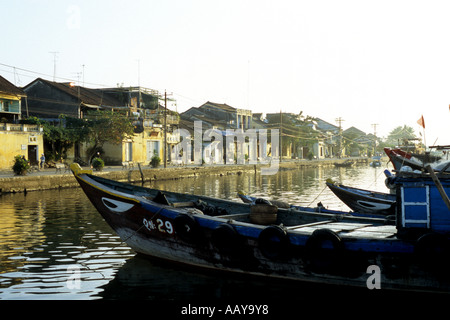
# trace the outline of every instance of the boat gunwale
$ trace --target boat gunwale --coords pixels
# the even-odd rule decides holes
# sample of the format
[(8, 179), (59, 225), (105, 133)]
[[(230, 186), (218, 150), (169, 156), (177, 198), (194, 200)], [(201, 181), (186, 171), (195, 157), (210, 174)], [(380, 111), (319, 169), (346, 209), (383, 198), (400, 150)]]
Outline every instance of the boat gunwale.
[[(214, 216), (201, 213), (191, 213), (187, 212), (187, 208), (179, 207), (179, 208), (155, 202), (142, 195), (137, 195), (132, 193), (133, 189), (153, 190), (157, 192), (157, 189), (146, 188), (102, 178), (94, 175), (86, 174), (87, 179), (82, 175), (76, 175), (86, 183), (108, 194), (148, 206), (154, 206), (158, 208), (164, 208), (158, 213), (172, 219), (177, 215), (181, 213), (186, 213), (194, 217), (201, 227), (207, 228), (211, 230), (220, 225), (227, 223), (233, 225), (238, 233), (243, 236), (257, 239), (259, 235), (269, 225), (261, 225), (232, 219), (231, 215)], [(332, 224), (341, 224), (346, 223), (355, 226), (354, 231), (361, 228), (369, 226), (376, 227), (386, 227), (385, 223), (386, 219), (380, 218), (351, 216), (347, 214), (336, 214), (302, 211), (292, 207), (288, 209), (278, 208), (280, 212), (289, 212), (303, 214), (320, 219), (326, 219), (331, 220), (326, 223), (322, 224), (321, 227), (332, 230), (337, 226)], [(313, 227), (304, 224), (285, 226), (282, 224), (277, 225), (285, 230), (292, 244), (297, 245), (304, 246), (306, 241), (316, 229), (322, 229)], [(344, 242), (348, 242), (349, 247), (355, 246), (356, 240), (369, 241), (386, 241), (390, 242), (399, 240), (391, 233), (383, 238), (379, 237), (379, 232), (374, 231), (365, 233), (365, 237), (357, 237), (351, 235), (352, 231), (346, 230), (338, 230), (337, 232)], [(235, 201), (204, 196), (185, 194), (167, 191), (161, 191), (169, 194), (206, 199), (210, 199), (221, 202), (228, 203), (234, 206), (251, 207), (249, 203), (240, 203)], [(109, 182), (113, 185), (130, 187), (130, 193), (126, 193), (122, 191), (110, 188), (107, 184)], [(274, 224), (270, 226), (278, 226)]]
[[(326, 182), (327, 186), (334, 192), (334, 190), (340, 191), (340, 192), (358, 196), (366, 198), (370, 200), (376, 199), (390, 204), (394, 204), (397, 202), (394, 200), (387, 198), (391, 195), (389, 194), (376, 191), (372, 191), (368, 190), (355, 188), (346, 186), (341, 184), (337, 185), (333, 183)], [(361, 191), (365, 193), (358, 192)], [(369, 195), (373, 195), (372, 197)]]

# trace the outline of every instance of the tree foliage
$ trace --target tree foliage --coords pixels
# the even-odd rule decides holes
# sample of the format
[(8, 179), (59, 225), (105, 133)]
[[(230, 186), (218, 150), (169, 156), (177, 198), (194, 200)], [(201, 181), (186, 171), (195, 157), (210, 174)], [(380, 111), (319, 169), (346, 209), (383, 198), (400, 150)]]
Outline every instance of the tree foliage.
[(417, 137), (415, 133), (413, 128), (406, 125), (402, 126), (399, 126), (393, 129), (389, 134), (386, 140), (386, 144), (392, 146), (396, 146), (404, 144), (408, 144), (408, 141), (411, 140), (417, 139)]
[[(313, 144), (317, 142), (318, 132), (313, 129), (314, 118), (303, 114), (303, 110), (298, 113), (300, 114), (290, 114), (280, 113), (272, 114), (269, 121), (268, 128), (275, 129), (280, 129), (281, 144), (282, 150), (282, 154), (287, 154), (287, 148), (293, 146), (299, 146), (311, 148)], [(294, 147), (294, 153), (296, 152)]]
[(97, 110), (89, 113), (85, 119), (72, 118), (61, 115), (59, 124), (52, 124), (34, 117), (29, 118), (23, 121), (25, 123), (43, 125), (44, 139), (47, 147), (46, 158), (58, 160), (65, 156), (68, 149), (76, 143), (87, 143), (89, 146), (89, 160), (100, 150), (106, 142), (111, 142), (115, 144), (119, 144), (126, 138), (134, 136), (134, 127), (130, 119), (124, 114), (117, 112)]
[(89, 146), (90, 153), (89, 158), (90, 159), (100, 150), (106, 142), (110, 142), (114, 144), (119, 144), (125, 139), (134, 136), (134, 127), (130, 119), (124, 115), (118, 112), (99, 110), (95, 111), (91, 112), (87, 115), (86, 120), (77, 121), (78, 123), (76, 126), (80, 135), (80, 141), (86, 142)]
[(63, 125), (64, 115), (61, 114), (59, 124), (53, 124), (47, 121), (40, 119), (36, 117), (30, 117), (22, 121), (23, 123), (40, 125), (43, 129), (44, 142), (46, 146), (46, 160), (59, 160), (64, 157), (68, 149), (73, 146), (73, 145), (76, 140), (73, 135), (71, 131), (66, 129), (67, 128)]

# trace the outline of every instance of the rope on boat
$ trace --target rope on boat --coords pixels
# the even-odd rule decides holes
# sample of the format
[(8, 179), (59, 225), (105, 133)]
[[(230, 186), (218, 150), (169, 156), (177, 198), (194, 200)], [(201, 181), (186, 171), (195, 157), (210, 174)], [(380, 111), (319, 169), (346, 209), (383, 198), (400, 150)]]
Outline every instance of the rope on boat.
[(374, 180), (368, 187), (369, 188), (373, 186), (378, 180), (378, 179), (380, 176), (380, 175), (384, 174), (384, 171), (381, 171)]
[(307, 205), (309, 207), (312, 203), (316, 201), (319, 196), (325, 191), (326, 188), (327, 190), (327, 186), (325, 186), (319, 194)]

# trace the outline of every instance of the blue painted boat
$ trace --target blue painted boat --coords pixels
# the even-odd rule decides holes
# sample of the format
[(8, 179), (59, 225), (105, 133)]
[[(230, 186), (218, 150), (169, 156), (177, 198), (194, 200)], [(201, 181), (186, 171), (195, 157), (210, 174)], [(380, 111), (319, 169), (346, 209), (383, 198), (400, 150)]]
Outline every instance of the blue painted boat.
[(241, 191), (238, 192), (238, 196), (244, 203), (255, 204), (259, 202), (266, 201), (280, 208), (291, 209), (300, 211), (305, 212), (313, 212), (333, 215), (334, 214), (351, 216), (360, 217), (383, 218), (387, 219), (391, 219), (393, 217), (388, 217), (389, 214), (393, 214), (393, 211), (388, 213), (381, 212), (373, 210), (349, 211), (335, 210), (326, 208), (320, 201), (316, 207), (308, 207), (292, 204), (287, 203), (283, 201), (275, 200), (271, 200), (250, 196)]
[(333, 164), (337, 167), (349, 167), (353, 165), (354, 163), (354, 161), (348, 159), (343, 162), (337, 162)]
[(381, 157), (379, 156), (375, 156), (371, 158), (373, 159), (372, 160), (369, 165), (372, 167), (381, 167)]
[(364, 213), (375, 215), (395, 215), (396, 196), (395, 194), (380, 192), (357, 188), (347, 186), (333, 182), (330, 178), (326, 182), (327, 187), (343, 202), (351, 209), (355, 211), (355, 212)]
[[(392, 177), (397, 189), (396, 221), (392, 225), (385, 219), (306, 211), (290, 207), (286, 209), (264, 204), (249, 204), (209, 197), (177, 193), (141, 187), (102, 178), (73, 164), (71, 169), (84, 192), (105, 220), (132, 249), (141, 254), (191, 266), (227, 272), (273, 278), (383, 289), (450, 292), (449, 260), (450, 254), (450, 213), (442, 197), (442, 191), (449, 193), (450, 181), (443, 178), (440, 192), (429, 175)], [(255, 213), (267, 215), (275, 220), (269, 223), (258, 222), (252, 217)]]

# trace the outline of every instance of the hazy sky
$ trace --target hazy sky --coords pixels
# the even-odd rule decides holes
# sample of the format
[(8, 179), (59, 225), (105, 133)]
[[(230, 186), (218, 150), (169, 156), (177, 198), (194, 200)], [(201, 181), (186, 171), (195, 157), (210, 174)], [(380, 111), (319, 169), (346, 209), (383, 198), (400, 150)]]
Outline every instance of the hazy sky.
[[(2, 18), (2, 35), (0, 59), (0, 74), (19, 86), (24, 86), (39, 76), (52, 80), (54, 72), (54, 57), (56, 57), (56, 81), (79, 80), (88, 87), (115, 86), (141, 86), (174, 93), (179, 113), (210, 101), (266, 113), (283, 111), (320, 117), (334, 125), (340, 117), (344, 128), (354, 126), (368, 133), (373, 131), (372, 124), (376, 124), (377, 135), (385, 136), (397, 126), (409, 125), (422, 134), (423, 130), (416, 122), (423, 114), (426, 123), (425, 135), (427, 144), (450, 144), (448, 125), (450, 118), (450, 1), (379, 1), (316, 0), (312, 1), (214, 0), (102, 1), (28, 0), (12, 1), (0, 0), (0, 10)], [(19, 69), (25, 69), (42, 74), (31, 73)]]

